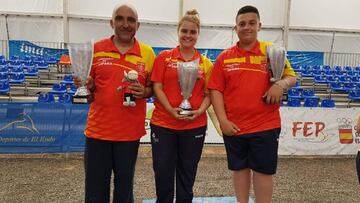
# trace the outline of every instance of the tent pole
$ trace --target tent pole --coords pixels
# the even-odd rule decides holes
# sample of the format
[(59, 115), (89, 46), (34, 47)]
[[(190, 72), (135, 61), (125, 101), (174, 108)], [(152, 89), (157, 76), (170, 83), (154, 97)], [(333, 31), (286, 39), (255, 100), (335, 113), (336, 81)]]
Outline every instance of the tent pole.
[(288, 49), (288, 36), (289, 32), (290, 18), (291, 1), (292, 0), (284, 0), (285, 2), (285, 13), (284, 20), (283, 37), (283, 46), (284, 46), (287, 51)]
[(68, 0), (63, 0), (63, 32), (64, 36), (63, 37), (64, 45), (65, 47), (63, 48), (66, 48), (68, 43), (69, 43), (69, 29), (68, 12)]

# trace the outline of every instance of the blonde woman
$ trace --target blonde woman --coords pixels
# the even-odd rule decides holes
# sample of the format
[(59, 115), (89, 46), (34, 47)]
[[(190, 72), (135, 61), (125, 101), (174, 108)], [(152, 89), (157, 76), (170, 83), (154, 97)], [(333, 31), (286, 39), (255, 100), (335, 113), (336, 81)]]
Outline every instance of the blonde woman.
[[(174, 198), (174, 184), (176, 184), (176, 202), (186, 202), (191, 203), (193, 198), (193, 189), (198, 163), (201, 156), (207, 125), (207, 120), (206, 109), (210, 106), (210, 101), (206, 86), (212, 67), (211, 61), (207, 58), (201, 55), (195, 47), (199, 34), (200, 28), (200, 22), (197, 10), (189, 10), (183, 17), (178, 24), (178, 35), (179, 45), (173, 49), (162, 51), (155, 60), (151, 79), (153, 83), (154, 92), (156, 97), (154, 104), (155, 106), (151, 121), (151, 137), (153, 161), (153, 167), (155, 176), (157, 203), (172, 203)], [(193, 110), (187, 115), (181, 115), (179, 106), (183, 99), (179, 83), (178, 66), (178, 62), (186, 62), (199, 60), (198, 75), (193, 89), (189, 101)]]

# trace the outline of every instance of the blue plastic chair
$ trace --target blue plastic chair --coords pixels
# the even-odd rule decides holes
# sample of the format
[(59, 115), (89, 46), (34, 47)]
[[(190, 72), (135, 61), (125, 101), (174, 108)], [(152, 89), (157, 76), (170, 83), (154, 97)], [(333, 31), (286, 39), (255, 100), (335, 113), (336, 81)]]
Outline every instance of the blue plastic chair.
[(5, 65), (0, 65), (0, 72), (8, 72), (8, 67), (5, 63)]
[(335, 75), (335, 71), (331, 69), (329, 70), (325, 70), (324, 74), (327, 76), (334, 76)]
[(309, 69), (305, 69), (301, 71), (301, 76), (304, 77), (313, 77), (314, 75), (314, 74), (313, 70)]
[(337, 82), (331, 82), (330, 85), (330, 90), (333, 92), (345, 92), (344, 85), (343, 83)]
[(350, 66), (345, 66), (344, 69), (344, 71), (348, 72), (352, 72), (353, 70), (354, 69)]
[(314, 89), (303, 89), (302, 94), (303, 98), (318, 98), (315, 94), (315, 93)]
[(300, 107), (301, 105), (301, 99), (297, 98), (288, 98), (286, 106), (291, 107)]
[(73, 80), (73, 76), (71, 75), (65, 75), (62, 81), (60, 82), (64, 84), (69, 84), (70, 85), (74, 83)]
[(10, 74), (19, 73), (23, 73), (23, 69), (22, 65), (18, 66), (15, 66), (11, 68), (10, 69)]
[(50, 93), (46, 92), (44, 93), (40, 93), (38, 96), (38, 102), (41, 103), (50, 103), (55, 102), (54, 95)]
[(3, 80), (5, 81), (0, 81), (0, 93), (3, 94), (8, 94), (10, 92), (10, 88), (9, 81), (7, 80)]
[(50, 67), (49, 66), (45, 61), (41, 61), (39, 62), (35, 62), (36, 65), (39, 70), (46, 70)]
[(295, 88), (290, 88), (289, 90), (288, 88), (287, 94), (288, 98), (297, 98), (301, 99), (302, 98), (301, 94), (300, 90), (301, 92), (301, 89)]
[(320, 69), (317, 69), (313, 71), (314, 76), (321, 76), (325, 74), (325, 71), (324, 71)]
[(350, 92), (349, 90), (348, 97), (348, 107), (350, 107), (350, 103), (354, 101), (360, 101), (360, 90), (351, 90)]
[(25, 74), (22, 72), (18, 73), (14, 73), (10, 74), (10, 77), (9, 82), (12, 83), (19, 84), (23, 84), (25, 81)]
[(356, 88), (356, 87), (355, 83), (344, 83), (344, 87), (343, 85), (344, 90), (348, 92), (352, 90), (355, 90)]
[(8, 65), (8, 64), (5, 59), (0, 59), (0, 65), (5, 66), (3, 65)]
[(38, 76), (39, 72), (38, 74), (38, 69), (34, 66), (32, 67), (30, 67), (26, 69), (25, 74), (27, 76)]
[(319, 105), (319, 98), (313, 97), (307, 97), (309, 98), (305, 98), (304, 101), (304, 107), (318, 107)]
[(343, 76), (339, 76), (338, 79), (339, 82), (346, 83), (350, 82), (350, 77), (346, 75), (341, 75)]
[(359, 101), (360, 99), (360, 90), (351, 90), (350, 92), (349, 90), (348, 97), (351, 101)]
[(320, 106), (320, 107), (327, 108), (335, 108), (335, 101), (331, 99), (325, 99), (321, 101)]
[(355, 72), (360, 73), (360, 66), (357, 66), (353, 69), (355, 69)]
[(77, 88), (75, 84), (71, 84), (70, 88), (67, 93), (73, 95), (76, 93), (77, 89)]
[(324, 65), (323, 67), (322, 65), (322, 70), (326, 71), (331, 70), (331, 67), (328, 65)]
[(326, 78), (326, 79), (328, 83), (332, 83), (337, 82), (337, 80), (335, 76), (331, 75), (327, 75)]
[(72, 95), (67, 93), (63, 93), (65, 94), (59, 94), (58, 99), (58, 101), (59, 103), (68, 104), (72, 103)]
[(51, 89), (50, 93), (55, 94), (63, 94), (67, 92), (66, 84), (61, 84), (55, 83), (54, 85), (53, 83), (52, 91)]
[(26, 69), (34, 67), (36, 65), (31, 61), (27, 61), (29, 62), (25, 62), (23, 66), (24, 69)]
[(340, 66), (334, 66), (334, 70), (337, 72), (342, 71), (342, 67)]
[(314, 76), (314, 83), (323, 84), (327, 83), (327, 80), (325, 76), (321, 75), (318, 75)]
[(9, 65), (11, 63), (20, 63), (19, 58), (19, 56), (13, 55), (11, 56), (10, 56), (8, 61)]
[(0, 81), (8, 81), (9, 80), (8, 73), (6, 72), (0, 72)]
[(360, 81), (360, 76), (352, 76), (351, 78), (350, 76), (350, 81), (354, 83), (359, 83)]
[(357, 72), (353, 71), (349, 71), (345, 74), (348, 76), (352, 77), (357, 76)]
[(302, 72), (303, 68), (303, 66), (299, 65), (293, 65), (292, 67), (295, 72)]

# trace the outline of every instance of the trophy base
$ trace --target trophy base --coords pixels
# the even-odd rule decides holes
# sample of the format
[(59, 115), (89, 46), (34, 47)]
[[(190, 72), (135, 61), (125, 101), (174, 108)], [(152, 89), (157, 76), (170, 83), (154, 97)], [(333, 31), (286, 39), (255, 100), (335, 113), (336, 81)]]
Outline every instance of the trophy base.
[(179, 113), (179, 115), (183, 115), (190, 116), (192, 115), (192, 111), (191, 113), (192, 109), (182, 109)]
[(72, 103), (77, 104), (88, 104), (89, 102), (88, 96), (86, 95), (84, 96), (73, 96), (72, 101)]

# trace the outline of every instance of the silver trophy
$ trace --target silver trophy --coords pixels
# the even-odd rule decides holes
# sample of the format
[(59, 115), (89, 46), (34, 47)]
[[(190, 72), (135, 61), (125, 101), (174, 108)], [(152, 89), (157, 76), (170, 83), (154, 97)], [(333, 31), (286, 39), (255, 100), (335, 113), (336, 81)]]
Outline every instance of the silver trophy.
[(86, 87), (85, 86), (85, 82), (87, 78), (89, 75), (91, 69), (93, 57), (93, 43), (91, 40), (90, 42), (82, 43), (71, 43), (68, 45), (71, 64), (72, 70), (75, 76), (77, 76), (81, 79), (82, 85), (81, 83), (81, 87), (78, 88), (73, 97), (73, 103), (88, 103), (88, 99), (89, 93)]
[(191, 115), (192, 108), (190, 103), (188, 99), (190, 98), (196, 81), (198, 77), (198, 72), (199, 60), (194, 60), (196, 61), (186, 62), (178, 62), (177, 67), (178, 76), (181, 89), (181, 93), (183, 97), (183, 99), (179, 107), (183, 110), (178, 113), (181, 115)]
[(283, 72), (285, 67), (286, 55), (286, 50), (282, 47), (281, 47), (273, 45), (267, 47), (267, 53), (270, 75), (270, 80), (271, 82), (275, 82), (279, 80), (281, 80)]

